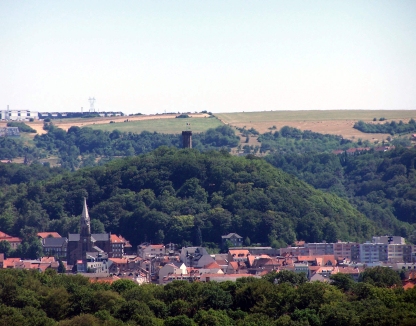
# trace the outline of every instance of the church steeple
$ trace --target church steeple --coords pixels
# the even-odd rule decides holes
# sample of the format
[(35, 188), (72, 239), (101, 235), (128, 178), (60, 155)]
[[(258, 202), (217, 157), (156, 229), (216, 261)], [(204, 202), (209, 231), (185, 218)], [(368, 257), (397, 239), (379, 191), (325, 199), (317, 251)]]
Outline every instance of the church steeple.
[(82, 215), (80, 222), (80, 235), (83, 236), (87, 236), (91, 235), (90, 223), (90, 219), (88, 211), (86, 202), (86, 198), (84, 196), (84, 199)]

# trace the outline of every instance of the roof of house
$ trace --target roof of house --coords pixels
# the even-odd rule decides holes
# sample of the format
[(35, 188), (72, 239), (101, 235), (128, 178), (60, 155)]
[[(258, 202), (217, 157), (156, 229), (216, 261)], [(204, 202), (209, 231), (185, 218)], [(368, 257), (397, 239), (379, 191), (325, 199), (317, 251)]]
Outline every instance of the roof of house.
[(80, 234), (69, 234), (68, 237), (68, 241), (79, 241), (80, 239)]
[(91, 234), (91, 237), (97, 241), (109, 241), (110, 239), (110, 234), (108, 233), (103, 233), (99, 234)]
[(118, 264), (127, 264), (127, 259), (123, 258), (109, 258), (109, 261), (110, 259), (113, 263)]
[(235, 270), (238, 270), (239, 266), (238, 262), (230, 262), (229, 265), (230, 266)]
[(221, 269), (221, 268), (218, 264), (217, 262), (213, 262), (203, 267), (206, 269)]
[(47, 237), (42, 239), (42, 243), (43, 247), (60, 247), (64, 245), (68, 240), (66, 237), (61, 237), (53, 238)]
[(358, 274), (362, 272), (363, 272), (364, 269), (363, 268), (353, 267), (336, 267), (335, 271), (338, 273), (347, 274)]
[(235, 238), (242, 239), (242, 237), (236, 233), (230, 233), (227, 235), (220, 236), (223, 238), (221, 239), (226, 239)]
[(56, 232), (41, 232), (37, 233), (38, 236), (42, 238), (46, 238), (51, 236), (55, 238), (60, 238), (61, 236)]
[(162, 249), (166, 247), (162, 244), (158, 245), (150, 245), (149, 247), (156, 249)]
[(11, 236), (1, 231), (0, 232), (0, 238), (4, 238), (11, 237)]
[(0, 238), (0, 241), (17, 242), (22, 242), (22, 239), (21, 239), (17, 237), (6, 237), (4, 238)]
[(229, 252), (233, 257), (246, 257), (250, 254), (249, 250), (241, 249), (240, 250), (236, 249), (230, 249)]
[(123, 242), (117, 235), (113, 234), (111, 234), (111, 243), (123, 243)]
[(41, 263), (50, 263), (55, 262), (55, 257), (41, 257)]

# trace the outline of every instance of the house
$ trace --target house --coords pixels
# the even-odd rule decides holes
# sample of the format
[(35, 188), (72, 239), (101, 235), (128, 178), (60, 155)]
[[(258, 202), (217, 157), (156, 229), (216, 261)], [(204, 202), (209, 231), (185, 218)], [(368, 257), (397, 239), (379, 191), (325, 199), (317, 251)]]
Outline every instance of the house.
[(16, 250), (19, 244), (20, 245), (21, 243), (22, 241), (23, 240), (17, 237), (13, 237), (9, 235), (5, 234), (5, 233), (0, 231), (0, 241), (7, 241), (10, 243), (11, 247), (11, 249)]
[(171, 274), (172, 275), (180, 275), (187, 274), (187, 272), (186, 267), (184, 263), (179, 263), (175, 264), (173, 263), (169, 263), (162, 267), (159, 271), (159, 284), (165, 284), (167, 280), (165, 280), (166, 277)]
[(117, 235), (111, 234), (111, 239), (112, 257), (115, 258), (122, 258), (124, 254), (124, 241), (120, 239)]
[(136, 253), (133, 253), (133, 248), (129, 241), (122, 236), (120, 235), (117, 237), (122, 241), (124, 248), (124, 254), (128, 255), (132, 255)]
[(109, 273), (116, 274), (123, 272), (128, 270), (128, 260), (125, 258), (110, 258), (108, 259), (109, 265)]
[(209, 255), (208, 254), (207, 250), (203, 247), (183, 247), (181, 250), (180, 255), (180, 259), (185, 265), (190, 267), (194, 267), (198, 265), (198, 261), (205, 255)]
[(165, 251), (165, 247), (163, 244), (155, 245), (150, 244), (148, 245), (142, 245), (138, 246), (138, 256), (142, 258), (146, 259), (158, 256), (163, 256), (167, 253)]
[(220, 266), (214, 261), (213, 263), (207, 265), (202, 268), (199, 269), (199, 273), (202, 274), (200, 275), (209, 273), (212, 274), (224, 274), (224, 273)]
[(239, 247), (243, 246), (243, 238), (239, 235), (236, 233), (229, 233), (228, 235), (224, 235), (220, 238), (222, 238), (222, 246), (225, 247), (226, 243), (229, 242), (231, 243), (233, 247)]
[(41, 240), (43, 251), (46, 255), (55, 256), (55, 255), (59, 257), (66, 258), (67, 254), (68, 240), (66, 237), (44, 237), (46, 238), (41, 238)]

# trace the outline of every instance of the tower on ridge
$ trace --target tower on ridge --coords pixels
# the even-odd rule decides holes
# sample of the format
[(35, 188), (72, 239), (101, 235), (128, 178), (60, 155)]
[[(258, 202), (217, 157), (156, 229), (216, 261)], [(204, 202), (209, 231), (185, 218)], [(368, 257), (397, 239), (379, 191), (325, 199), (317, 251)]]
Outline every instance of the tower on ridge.
[(192, 131), (182, 131), (183, 143), (183, 148), (192, 148)]

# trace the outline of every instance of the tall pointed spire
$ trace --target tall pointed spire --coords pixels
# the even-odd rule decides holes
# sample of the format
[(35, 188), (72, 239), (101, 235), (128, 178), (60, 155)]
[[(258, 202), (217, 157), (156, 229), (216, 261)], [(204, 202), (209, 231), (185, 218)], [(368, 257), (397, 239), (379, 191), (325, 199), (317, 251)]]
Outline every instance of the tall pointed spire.
[(90, 223), (90, 219), (87, 206), (86, 200), (85, 196), (84, 198), (83, 209), (81, 218), (80, 223), (80, 234), (83, 236), (87, 236), (91, 234)]

